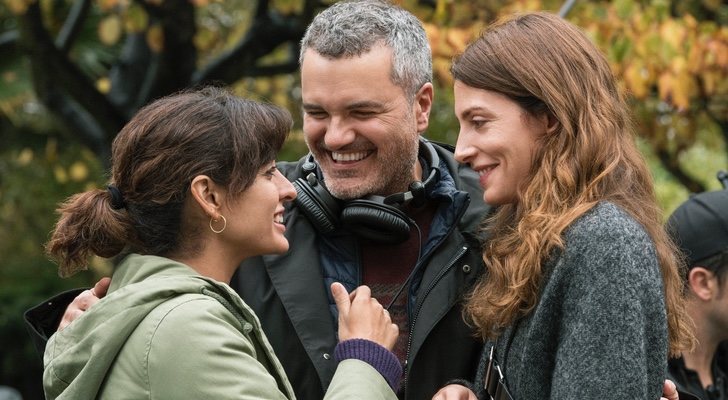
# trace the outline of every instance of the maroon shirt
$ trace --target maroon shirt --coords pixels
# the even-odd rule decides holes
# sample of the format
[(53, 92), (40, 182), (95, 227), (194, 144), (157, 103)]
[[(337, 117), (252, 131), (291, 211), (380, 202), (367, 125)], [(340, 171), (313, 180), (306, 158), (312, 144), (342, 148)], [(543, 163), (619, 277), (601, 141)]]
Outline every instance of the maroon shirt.
[[(407, 209), (407, 214), (418, 224), (422, 237), (420, 241), (420, 232), (415, 228), (411, 228), (409, 238), (403, 243), (392, 245), (362, 241), (361, 245), (362, 263), (362, 284), (369, 286), (373, 296), (385, 307), (390, 304), (392, 298), (399, 290), (415, 266), (421, 251), (420, 246), (425, 244), (429, 234), (431, 222), (438, 205), (429, 201), (424, 207)], [(400, 334), (393, 350), (400, 362), (405, 362), (409, 332), (409, 325), (407, 307), (408, 287), (405, 287), (389, 310), (392, 320), (399, 326)]]

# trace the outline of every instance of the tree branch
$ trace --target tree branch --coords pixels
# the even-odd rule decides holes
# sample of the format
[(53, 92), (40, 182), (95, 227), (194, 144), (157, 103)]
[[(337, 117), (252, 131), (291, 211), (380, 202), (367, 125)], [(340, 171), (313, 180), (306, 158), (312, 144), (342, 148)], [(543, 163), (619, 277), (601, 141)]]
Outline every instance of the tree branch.
[[(143, 82), (140, 103), (143, 104), (154, 98), (177, 91), (190, 85), (197, 64), (197, 50), (193, 42), (196, 30), (194, 5), (189, 1), (165, 1), (159, 6), (155, 6), (150, 14), (157, 21), (162, 25), (164, 43), (160, 53), (151, 53), (152, 59)], [(151, 8), (148, 3), (147, 8)]]
[[(196, 84), (211, 81), (220, 81), (228, 83), (232, 83), (245, 76), (247, 72), (251, 70), (250, 66), (254, 66), (259, 59), (273, 51), (280, 45), (288, 42), (295, 46), (302, 36), (308, 21), (302, 21), (300, 17), (289, 17), (283, 18), (273, 14), (267, 13), (256, 18), (246, 36), (232, 49), (213, 60), (204, 68), (194, 74), (192, 80)], [(284, 64), (297, 63), (297, 56), (290, 55), (292, 59)]]
[(242, 74), (247, 77), (263, 77), (294, 73), (298, 70), (299, 66), (297, 61), (272, 65), (258, 66), (248, 66), (241, 71)]
[(131, 33), (127, 35), (120, 54), (118, 58), (112, 65), (109, 72), (109, 78), (111, 82), (111, 89), (107, 95), (109, 99), (126, 118), (130, 119), (139, 107), (146, 103), (149, 95), (149, 89), (143, 89), (151, 63), (152, 54), (147, 44), (145, 34), (141, 33)]
[[(104, 95), (97, 91), (90, 79), (57, 48), (43, 25), (39, 2), (31, 2), (28, 7), (25, 14), (19, 18), (23, 48), (31, 60), (31, 71), (36, 92), (41, 100), (49, 106), (69, 97), (97, 121), (102, 133), (101, 137), (89, 134), (88, 139), (100, 142), (90, 147), (95, 150), (110, 146), (111, 140), (115, 134), (125, 123), (125, 118), (117, 112), (115, 108)], [(71, 126), (75, 123), (68, 115), (59, 115), (67, 126)], [(55, 110), (59, 110), (58, 106), (50, 107)]]
[(42, 102), (50, 111), (64, 119), (64, 128), (73, 134), (84, 145), (94, 152), (106, 168), (110, 167), (111, 145), (109, 135), (98, 123), (96, 118), (91, 115), (76, 102), (73, 99), (52, 87), (48, 87), (43, 92)]
[(85, 20), (88, 14), (91, 4), (91, 0), (79, 0), (74, 3), (55, 41), (56, 47), (64, 54), (68, 53), (74, 41), (82, 29)]
[(679, 164), (677, 155), (672, 155), (665, 149), (656, 149), (656, 153), (661, 164), (672, 176), (692, 193), (699, 193), (706, 190), (704, 185), (687, 174)]
[(20, 36), (18, 30), (13, 30), (11, 31), (3, 32), (0, 36), (0, 51), (12, 51), (16, 49), (18, 41)]

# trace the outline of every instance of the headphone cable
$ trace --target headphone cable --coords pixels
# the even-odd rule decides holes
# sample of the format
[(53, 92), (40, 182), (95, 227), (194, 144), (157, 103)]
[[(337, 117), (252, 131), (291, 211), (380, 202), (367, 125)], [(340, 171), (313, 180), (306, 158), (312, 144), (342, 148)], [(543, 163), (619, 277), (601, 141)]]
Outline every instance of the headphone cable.
[(422, 243), (422, 235), (421, 231), (419, 227), (415, 222), (415, 221), (410, 218), (409, 219), (410, 224), (416, 228), (418, 235), (418, 248), (417, 259), (414, 266), (412, 270), (404, 282), (394, 295), (390, 302), (385, 308), (388, 312), (394, 304), (397, 299), (410, 282), (418, 268), (419, 263), (421, 259)]

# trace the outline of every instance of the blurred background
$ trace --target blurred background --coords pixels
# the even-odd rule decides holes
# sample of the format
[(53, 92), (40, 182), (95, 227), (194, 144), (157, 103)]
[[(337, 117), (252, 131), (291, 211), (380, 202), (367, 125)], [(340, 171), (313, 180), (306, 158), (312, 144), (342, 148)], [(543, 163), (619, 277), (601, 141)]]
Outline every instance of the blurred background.
[[(106, 260), (92, 260), (89, 270), (69, 279), (58, 278), (56, 266), (45, 257), (42, 248), (54, 223), (56, 204), (75, 192), (105, 185), (111, 144), (116, 133), (139, 107), (155, 98), (201, 82), (216, 82), (230, 87), (240, 95), (270, 101), (289, 108), (297, 121), (280, 159), (294, 160), (306, 152), (301, 135), (298, 42), (312, 16), (334, 2), (311, 0), (1, 0), (0, 5), (0, 386), (15, 388), (15, 396), (0, 388), (0, 399), (42, 399), (42, 357), (33, 349), (21, 316), (25, 310), (64, 289), (90, 285), (111, 270)], [(606, 54), (633, 108), (639, 144), (651, 167), (660, 203), (667, 215), (692, 193), (721, 188), (715, 173), (728, 167), (728, 7), (723, 0), (562, 1), (536, 0), (507, 1), (489, 0), (394, 0), (424, 21), (434, 55), (436, 101), (427, 138), (454, 144), (458, 127), (452, 111), (450, 61), (486, 24), (501, 15), (524, 10), (548, 10), (565, 13), (566, 18), (584, 29)]]

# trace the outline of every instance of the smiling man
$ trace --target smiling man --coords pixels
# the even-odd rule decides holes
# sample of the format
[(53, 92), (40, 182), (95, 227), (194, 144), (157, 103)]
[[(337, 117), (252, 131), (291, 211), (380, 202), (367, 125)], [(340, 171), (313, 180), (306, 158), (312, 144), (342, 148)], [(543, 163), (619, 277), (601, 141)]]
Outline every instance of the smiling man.
[[(299, 194), (286, 222), (291, 248), (284, 256), (266, 256), (244, 264), (246, 278), (232, 283), (256, 312), (300, 399), (320, 399), (336, 368), (332, 352), (336, 343), (335, 306), (326, 289), (333, 280), (344, 283), (350, 291), (362, 284), (372, 287), (372, 294), (387, 306), (401, 333), (395, 350), (406, 369), (399, 397), (409, 399), (430, 399), (441, 386), (454, 379), (472, 377), (482, 345), (463, 320), (460, 304), (463, 294), (477, 281), (483, 270), (480, 243), (476, 237), (480, 221), (490, 208), (484, 204), (476, 173), (455, 163), (452, 150), (421, 138), (427, 129), (433, 98), (431, 51), (422, 24), (409, 12), (383, 2), (338, 2), (317, 16), (309, 27), (301, 45), (301, 70), (303, 130), (311, 154), (295, 163), (279, 163), (279, 168), (296, 184)], [(404, 224), (404, 233), (389, 230)]]

